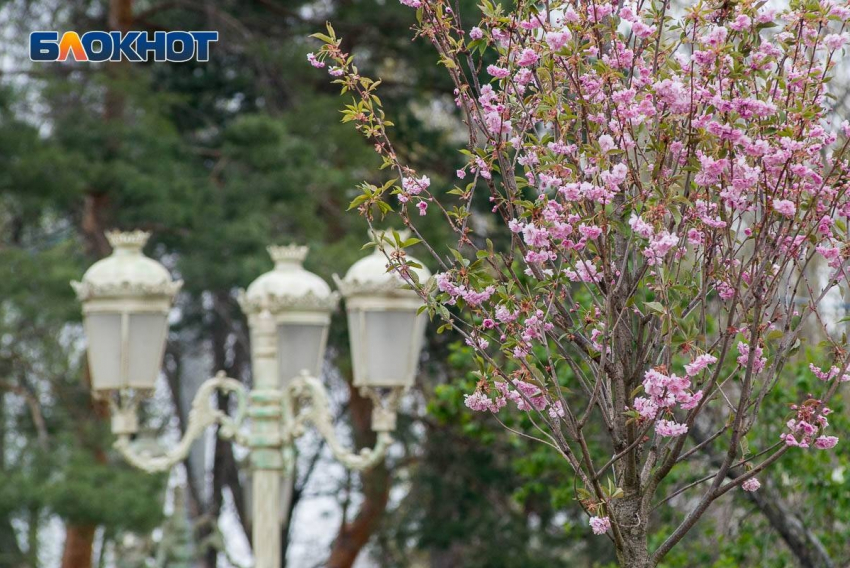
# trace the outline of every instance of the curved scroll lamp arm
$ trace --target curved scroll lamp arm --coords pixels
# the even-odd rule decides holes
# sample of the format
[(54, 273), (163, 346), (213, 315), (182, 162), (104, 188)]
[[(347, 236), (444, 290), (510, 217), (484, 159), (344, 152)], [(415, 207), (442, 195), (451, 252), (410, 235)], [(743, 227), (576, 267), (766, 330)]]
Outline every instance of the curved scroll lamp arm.
[(359, 471), (371, 469), (383, 461), (393, 440), (392, 436), (385, 430), (378, 430), (375, 448), (364, 448), (355, 453), (343, 447), (335, 432), (326, 390), (319, 379), (303, 373), (292, 381), (288, 387), (288, 393), (292, 401), (302, 403), (287, 433), (287, 437), (296, 438), (303, 434), (305, 422), (310, 422), (326, 441), (335, 458), (348, 469)]
[[(216, 424), (220, 425), (219, 436), (226, 439), (232, 439), (241, 445), (248, 446), (248, 439), (238, 430), (247, 413), (248, 394), (243, 384), (220, 371), (214, 378), (210, 378), (201, 385), (194, 398), (188, 418), (186, 430), (178, 444), (172, 449), (161, 455), (153, 455), (148, 452), (141, 452), (135, 447), (128, 433), (119, 434), (114, 446), (129, 464), (144, 471), (151, 473), (166, 471), (182, 461), (188, 456), (192, 443), (202, 435), (207, 427)], [(237, 404), (236, 414), (232, 417), (211, 404), (211, 395), (217, 391), (236, 394)]]

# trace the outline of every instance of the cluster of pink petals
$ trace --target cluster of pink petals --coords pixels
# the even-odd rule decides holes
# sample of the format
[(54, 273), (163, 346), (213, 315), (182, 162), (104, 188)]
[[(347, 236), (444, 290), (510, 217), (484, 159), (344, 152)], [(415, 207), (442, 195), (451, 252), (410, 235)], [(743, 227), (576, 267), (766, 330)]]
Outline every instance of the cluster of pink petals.
[(783, 199), (773, 199), (773, 207), (778, 213), (787, 217), (794, 217), (796, 210), (796, 206), (792, 201)]
[(751, 478), (744, 481), (741, 487), (744, 491), (751, 492), (758, 490), (761, 486), (760, 482), (754, 477)]
[(813, 444), (816, 449), (824, 450), (833, 448), (839, 441), (838, 437), (825, 435), (822, 433), (829, 425), (827, 417), (831, 412), (829, 408), (822, 405), (820, 400), (810, 400), (802, 405), (791, 407), (797, 411), (796, 416), (788, 420), (786, 424), (788, 432), (781, 434), (780, 439), (790, 446), (804, 448), (810, 448)]
[(435, 276), (435, 280), (440, 291), (447, 293), (450, 297), (449, 304), (454, 305), (457, 299), (461, 297), (469, 306), (478, 306), (487, 301), (492, 296), (495, 291), (495, 286), (490, 285), (481, 290), (476, 290), (461, 284), (456, 284), (449, 273), (440, 273)]
[[(763, 355), (763, 350), (760, 346), (756, 346), (754, 354), (752, 369), (754, 373), (758, 374), (765, 368), (767, 360)], [(742, 367), (747, 368), (750, 356), (750, 345), (742, 341), (738, 343), (737, 347), (739, 354), (737, 361)]]
[(685, 365), (686, 374), (691, 377), (696, 376), (706, 368), (711, 365), (717, 362), (717, 358), (709, 354), (702, 354), (697, 357), (689, 364)]
[(506, 403), (506, 399), (503, 397), (499, 397), (491, 398), (481, 391), (477, 391), (472, 394), (468, 394), (464, 395), (464, 404), (471, 410), (480, 412), (489, 411), (495, 413), (499, 411)]
[[(654, 420), (663, 412), (671, 413), (677, 406), (682, 409), (687, 410), (693, 409), (703, 398), (703, 391), (691, 392), (691, 381), (689, 377), (680, 377), (674, 374), (668, 375), (657, 369), (650, 369), (645, 374), (643, 385), (647, 397), (636, 397), (633, 403), (633, 407), (642, 420)], [(656, 424), (655, 429), (659, 436), (671, 437), (683, 435), (688, 431), (687, 426), (668, 419), (661, 419)], [(717, 360), (710, 356), (703, 356), (691, 363), (690, 367), (700, 371)]]
[(599, 535), (605, 534), (611, 527), (610, 518), (606, 516), (602, 517), (596, 516), (592, 516), (589, 520), (589, 524), (594, 534)]
[(550, 402), (544, 391), (537, 386), (525, 381), (515, 379), (511, 381), (512, 390), (507, 382), (501, 381), (495, 381), (495, 396), (491, 397), (478, 389), (473, 393), (464, 395), (464, 404), (471, 410), (481, 412), (487, 411), (495, 413), (504, 408), (508, 401), (513, 402), (519, 411), (529, 411), (533, 410), (540, 411), (547, 410), (549, 416), (554, 420), (564, 416), (564, 410), (560, 401)]
[(687, 425), (674, 422), (671, 420), (663, 419), (656, 422), (655, 426), (655, 430), (658, 435), (664, 437), (675, 437), (683, 435), (687, 433), (688, 429)]
[(850, 382), (850, 373), (841, 374), (840, 368), (833, 366), (828, 371), (824, 371), (812, 364), (808, 366), (815, 376), (822, 381), (829, 381), (836, 378), (840, 375), (839, 382)]
[(308, 53), (307, 58), (309, 62), (313, 67), (318, 68), (324, 68), (326, 64), (323, 62), (318, 60), (315, 55), (314, 53)]

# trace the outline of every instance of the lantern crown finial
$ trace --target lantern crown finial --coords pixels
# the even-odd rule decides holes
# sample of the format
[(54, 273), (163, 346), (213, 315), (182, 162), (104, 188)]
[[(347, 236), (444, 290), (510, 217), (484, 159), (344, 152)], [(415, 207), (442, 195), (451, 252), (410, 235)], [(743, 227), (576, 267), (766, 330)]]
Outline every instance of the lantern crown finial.
[(276, 268), (281, 268), (302, 265), (309, 251), (309, 246), (300, 246), (295, 244), (291, 244), (286, 246), (280, 246), (272, 245), (267, 247), (267, 251), (275, 264)]
[(120, 250), (141, 250), (147, 243), (151, 235), (150, 232), (139, 230), (125, 232), (115, 230), (106, 232), (106, 238), (113, 249)]

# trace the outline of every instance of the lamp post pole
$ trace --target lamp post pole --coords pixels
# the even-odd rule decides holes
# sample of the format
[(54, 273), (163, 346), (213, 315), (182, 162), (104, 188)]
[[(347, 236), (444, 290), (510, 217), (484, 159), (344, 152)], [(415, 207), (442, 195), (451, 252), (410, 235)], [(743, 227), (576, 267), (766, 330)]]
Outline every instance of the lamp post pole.
[[(306, 247), (268, 247), (276, 268), (258, 278), (239, 299), (251, 330), (253, 387), (250, 392), (238, 381), (221, 372), (201, 385), (193, 401), (184, 434), (174, 447), (156, 454), (136, 443), (138, 403), (153, 391), (165, 348), (168, 310), (182, 283), (172, 281), (166, 268), (141, 253), (149, 234), (140, 232), (106, 234), (115, 252), (89, 268), (81, 282), (72, 283), (83, 306), (93, 396), (109, 401), (116, 448), (129, 464), (148, 472), (164, 472), (185, 459), (193, 442), (211, 425), (218, 425), (217, 435), (248, 448), (253, 480), (252, 537), (256, 568), (281, 568), (281, 480), (293, 476), (296, 439), (304, 434), (308, 423), (323, 437), (335, 458), (350, 470), (364, 471), (383, 461), (391, 442), (400, 395), (412, 385), (424, 334), (425, 315), (418, 313), (423, 302), (387, 264), (385, 254), (377, 252), (358, 261), (337, 283), (347, 300), (355, 386), (373, 401), (372, 429), (378, 434), (375, 447), (352, 452), (341, 443), (335, 432), (327, 391), (319, 379), (331, 313), (339, 298), (322, 279), (302, 268)], [(237, 405), (232, 415), (210, 403), (216, 391), (233, 394)], [(426, 269), (416, 268), (420, 283), (431, 276)], [(248, 433), (241, 427), (250, 419)]]
[(276, 330), (273, 318), (268, 311), (264, 311), (256, 319), (252, 344), (254, 368), (254, 386), (250, 394), (250, 406), (249, 415), (253, 422), (250, 444), (250, 458), (253, 471), (253, 508), (252, 538), (256, 568), (281, 568), (280, 506), (281, 474), (291, 473), (293, 465), (289, 459), (285, 462), (280, 428), (282, 413), (286, 411), (278, 384), (276, 341)]

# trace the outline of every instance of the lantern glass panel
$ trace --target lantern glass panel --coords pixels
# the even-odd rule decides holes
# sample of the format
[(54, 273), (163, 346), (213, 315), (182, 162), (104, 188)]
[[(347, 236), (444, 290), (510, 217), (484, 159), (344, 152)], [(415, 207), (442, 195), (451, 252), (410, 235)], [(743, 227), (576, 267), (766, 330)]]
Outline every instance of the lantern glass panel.
[(285, 323), (278, 326), (277, 330), (278, 342), (278, 365), (281, 384), (285, 384), (305, 370), (313, 377), (320, 377), (327, 336), (328, 324)]
[(371, 386), (407, 386), (412, 383), (419, 354), (419, 338), (421, 326), (415, 311), (403, 310), (377, 311), (366, 310), (364, 314), (365, 348), (361, 362), (365, 367), (366, 380), (362, 383)]
[(123, 387), (121, 368), (121, 313), (93, 313), (85, 316), (85, 332), (88, 340), (87, 349), (92, 387), (94, 391), (119, 389)]
[(129, 340), (128, 385), (133, 388), (144, 389), (154, 389), (161, 366), (165, 345), (168, 325), (167, 314), (160, 313), (129, 314)]

